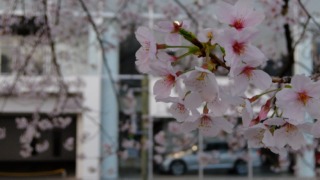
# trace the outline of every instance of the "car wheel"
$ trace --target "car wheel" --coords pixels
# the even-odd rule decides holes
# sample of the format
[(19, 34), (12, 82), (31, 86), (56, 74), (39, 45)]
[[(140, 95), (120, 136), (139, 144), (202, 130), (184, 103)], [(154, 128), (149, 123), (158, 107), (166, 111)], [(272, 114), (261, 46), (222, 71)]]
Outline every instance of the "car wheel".
[(235, 164), (234, 169), (237, 174), (243, 175), (248, 173), (248, 169), (247, 164), (246, 162), (242, 160), (238, 160)]
[(186, 171), (186, 165), (183, 161), (179, 160), (180, 161), (173, 161), (170, 166), (170, 172), (174, 175), (181, 175), (185, 173)]

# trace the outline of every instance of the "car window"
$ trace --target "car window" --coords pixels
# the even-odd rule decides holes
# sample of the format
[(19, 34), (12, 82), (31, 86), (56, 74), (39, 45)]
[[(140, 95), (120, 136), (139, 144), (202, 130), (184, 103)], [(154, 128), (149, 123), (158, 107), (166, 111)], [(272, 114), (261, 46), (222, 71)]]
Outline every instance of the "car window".
[(226, 143), (207, 143), (205, 146), (204, 151), (226, 151), (230, 148), (228, 148), (228, 144)]

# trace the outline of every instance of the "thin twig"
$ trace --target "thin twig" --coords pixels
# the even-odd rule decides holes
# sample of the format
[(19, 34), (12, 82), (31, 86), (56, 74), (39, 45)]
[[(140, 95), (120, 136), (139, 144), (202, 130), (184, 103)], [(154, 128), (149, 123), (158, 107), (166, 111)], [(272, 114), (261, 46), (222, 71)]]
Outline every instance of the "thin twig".
[(298, 2), (300, 6), (307, 15), (310, 19), (311, 17), (311, 19), (314, 23), (319, 29), (320, 31), (320, 25), (310, 13), (306, 8), (305, 5), (300, 1), (302, 0), (298, 0)]
[[(64, 82), (60, 64), (58, 63), (55, 46), (55, 42), (52, 36), (49, 21), (47, 14), (47, 0), (43, 0), (42, 2), (44, 7), (44, 18), (46, 29), (47, 35), (47, 39), (48, 37), (51, 53), (51, 61), (55, 68), (56, 72), (58, 76), (59, 90), (62, 95), (67, 95), (68, 89), (68, 87), (66, 83)], [(61, 107), (64, 107), (67, 102), (67, 99), (69, 98), (65, 98), (65, 99), (63, 102)], [(60, 101), (57, 101), (57, 105), (59, 102)]]
[(117, 89), (115, 85), (116, 83), (113, 79), (113, 77), (111, 73), (111, 70), (107, 62), (107, 58), (104, 49), (104, 42), (99, 31), (97, 26), (95, 23), (91, 14), (83, 0), (79, 0), (80, 4), (81, 4), (82, 8), (85, 12), (91, 25), (92, 26), (94, 31), (96, 35), (97, 40), (101, 50), (101, 54), (104, 66), (107, 72), (111, 82), (112, 88), (117, 99), (118, 105), (119, 107), (119, 95), (117, 91)]
[(174, 0), (174, 2), (180, 6), (185, 12), (187, 15), (187, 16), (193, 21), (191, 22), (195, 24), (197, 28), (196, 28), (197, 30), (199, 25), (198, 22), (194, 17), (184, 5), (178, 0)]
[(300, 42), (303, 38), (306, 32), (308, 24), (309, 24), (311, 18), (310, 17), (309, 15), (306, 21), (303, 26), (303, 30), (299, 38), (295, 43), (293, 47), (294, 50), (296, 47)]

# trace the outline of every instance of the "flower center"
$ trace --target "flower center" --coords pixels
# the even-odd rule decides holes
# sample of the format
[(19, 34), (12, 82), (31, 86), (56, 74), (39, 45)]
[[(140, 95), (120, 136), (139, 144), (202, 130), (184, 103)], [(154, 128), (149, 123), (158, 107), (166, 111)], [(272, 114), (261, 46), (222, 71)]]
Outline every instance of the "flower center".
[(183, 104), (179, 103), (177, 105), (177, 109), (178, 109), (180, 113), (185, 113), (186, 111), (185, 106)]
[(231, 26), (237, 29), (238, 30), (240, 30), (244, 28), (244, 23), (242, 19), (236, 19)]
[(149, 51), (151, 44), (150, 46), (150, 41), (144, 41), (143, 44), (144, 49), (147, 51)]
[(174, 76), (171, 74), (170, 74), (166, 76), (166, 81), (170, 83), (174, 83), (175, 81), (175, 76)]
[(212, 122), (211, 118), (205, 115), (206, 116), (201, 117), (199, 125), (199, 127), (203, 127), (210, 128), (212, 126)]
[(287, 123), (285, 124), (286, 130), (287, 133), (292, 132), (298, 129), (297, 128), (297, 127), (289, 123)]
[(213, 39), (213, 34), (210, 30), (210, 32), (207, 32), (207, 38), (209, 39)]
[(244, 74), (249, 78), (253, 75), (253, 71), (255, 68), (254, 67), (246, 66), (242, 71), (241, 73)]
[(303, 92), (299, 92), (297, 95), (297, 96), (298, 102), (299, 100), (302, 104), (306, 105), (309, 100), (311, 97), (309, 96), (308, 95), (305, 91), (301, 91)]
[(234, 52), (239, 55), (243, 54), (245, 50), (245, 43), (241, 42), (235, 41), (232, 47)]

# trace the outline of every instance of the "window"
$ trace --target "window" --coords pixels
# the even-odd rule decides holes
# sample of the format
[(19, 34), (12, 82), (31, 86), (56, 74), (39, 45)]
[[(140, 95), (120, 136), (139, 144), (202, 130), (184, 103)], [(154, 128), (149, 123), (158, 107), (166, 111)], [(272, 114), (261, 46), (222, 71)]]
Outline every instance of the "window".
[(229, 148), (227, 143), (223, 142), (216, 142), (212, 143), (207, 143), (205, 146), (204, 151), (227, 151)]

